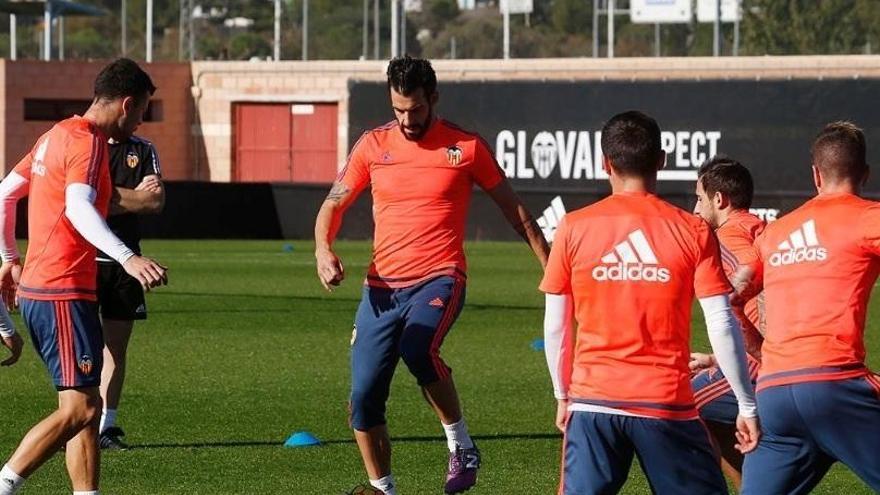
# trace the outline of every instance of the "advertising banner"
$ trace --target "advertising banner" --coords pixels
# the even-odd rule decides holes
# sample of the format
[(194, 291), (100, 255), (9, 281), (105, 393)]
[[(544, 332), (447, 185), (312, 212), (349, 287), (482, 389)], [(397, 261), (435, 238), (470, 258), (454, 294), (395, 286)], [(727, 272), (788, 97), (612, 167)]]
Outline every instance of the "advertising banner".
[[(880, 149), (880, 105), (875, 95), (880, 91), (880, 80), (861, 79), (833, 80), (771, 80), (612, 82), (483, 82), (441, 83), (437, 114), (461, 127), (481, 134), (493, 149), (497, 161), (517, 191), (561, 196), (567, 208), (580, 207), (565, 196), (570, 194), (602, 196), (608, 192), (607, 178), (602, 168), (601, 129), (607, 119), (620, 112), (638, 109), (656, 118), (662, 128), (662, 145), (666, 153), (666, 166), (659, 174), (659, 192), (682, 206), (691, 207), (698, 167), (714, 154), (722, 153), (741, 161), (755, 176), (756, 208), (768, 210), (769, 216), (814, 194), (810, 163), (810, 143), (825, 123), (840, 120), (852, 120), (866, 131), (869, 163), (873, 163)], [(351, 88), (350, 111), (350, 147), (363, 132), (393, 119), (385, 83), (354, 83)], [(865, 191), (869, 197), (880, 193), (880, 174), (872, 174)]]

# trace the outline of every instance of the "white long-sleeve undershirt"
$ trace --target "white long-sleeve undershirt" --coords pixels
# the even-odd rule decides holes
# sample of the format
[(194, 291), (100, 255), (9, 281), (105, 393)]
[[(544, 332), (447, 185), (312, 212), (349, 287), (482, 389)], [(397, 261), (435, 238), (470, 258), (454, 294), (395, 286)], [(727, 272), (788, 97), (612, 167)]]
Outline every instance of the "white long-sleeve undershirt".
[(572, 333), (573, 303), (571, 294), (545, 294), (544, 342), (545, 355), (550, 373), (555, 399), (563, 400), (567, 398), (567, 391), (560, 367), (560, 361), (565, 350), (566, 336)]
[(729, 384), (737, 399), (739, 408), (739, 415), (746, 417), (757, 417), (757, 410), (754, 390), (749, 375), (745, 349), (739, 324), (732, 312), (728, 296), (725, 294), (698, 299), (703, 311), (710, 343), (718, 366)]
[(16, 214), (18, 201), (29, 193), (29, 181), (22, 176), (15, 172), (11, 172), (0, 183), (0, 258), (4, 262), (9, 262), (20, 258), (15, 238)]
[(94, 188), (86, 184), (80, 183), (72, 183), (65, 188), (65, 214), (75, 229), (91, 244), (119, 263), (123, 264), (135, 254), (110, 230), (105, 220), (94, 206), (94, 202), (97, 194)]

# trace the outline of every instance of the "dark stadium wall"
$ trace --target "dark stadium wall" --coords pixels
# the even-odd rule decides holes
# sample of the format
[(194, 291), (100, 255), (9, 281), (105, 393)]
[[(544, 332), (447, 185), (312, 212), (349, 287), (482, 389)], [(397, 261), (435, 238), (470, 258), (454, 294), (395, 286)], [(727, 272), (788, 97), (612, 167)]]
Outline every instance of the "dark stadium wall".
[[(660, 174), (659, 192), (682, 207), (692, 208), (694, 182), (699, 165), (714, 153), (724, 153), (742, 161), (753, 173), (756, 185), (756, 208), (787, 210), (814, 193), (809, 168), (809, 145), (824, 123), (842, 119), (853, 120), (865, 130), (869, 145), (869, 164), (880, 154), (880, 107), (875, 96), (880, 90), (880, 79), (803, 79), (799, 80), (738, 80), (606, 82), (441, 82), (438, 114), (464, 128), (479, 132), (494, 150), (499, 163), (520, 195), (559, 195), (573, 207), (602, 195), (608, 190), (601, 168), (600, 131), (604, 121), (614, 114), (636, 108), (656, 117), (663, 130), (663, 145), (668, 154), (666, 167)], [(386, 84), (365, 82), (352, 84), (349, 105), (350, 147), (365, 130), (390, 120)], [(880, 174), (872, 176), (866, 191), (876, 198), (880, 192)]]

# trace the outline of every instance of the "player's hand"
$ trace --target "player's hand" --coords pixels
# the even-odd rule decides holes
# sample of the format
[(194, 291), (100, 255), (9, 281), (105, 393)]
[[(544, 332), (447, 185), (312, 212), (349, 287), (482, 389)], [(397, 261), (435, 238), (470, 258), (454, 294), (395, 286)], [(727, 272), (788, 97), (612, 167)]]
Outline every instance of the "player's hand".
[(17, 307), (17, 299), (15, 296), (18, 284), (21, 276), (22, 268), (21, 264), (19, 260), (3, 263), (0, 267), (0, 297), (2, 297), (3, 302), (10, 311)]
[(0, 366), (10, 366), (16, 363), (19, 359), (21, 355), (23, 344), (21, 337), (18, 333), (16, 333), (8, 337), (0, 337), (0, 342), (2, 342), (3, 346), (10, 350), (12, 356), (0, 362)]
[(569, 400), (562, 399), (557, 401), (557, 407), (555, 421), (556, 426), (561, 432), (565, 433), (567, 424), (568, 416), (568, 410)]
[(152, 288), (160, 285), (164, 285), (168, 284), (167, 268), (154, 260), (144, 257), (135, 255), (128, 259), (123, 265), (125, 271), (140, 282), (144, 290), (148, 291)]
[(689, 364), (689, 368), (691, 372), (697, 372), (711, 367), (716, 365), (715, 357), (711, 354), (699, 353), (691, 353)]
[(158, 175), (152, 174), (145, 177), (138, 186), (136, 186), (134, 190), (138, 191), (161, 192), (161, 180)]
[(331, 291), (343, 281), (344, 277), (344, 267), (341, 261), (331, 250), (326, 249), (316, 250), (316, 258), (317, 272), (319, 279), (326, 290)]
[(735, 434), (737, 442), (734, 447), (741, 453), (745, 454), (754, 450), (758, 445), (761, 435), (760, 425), (757, 417), (746, 417), (738, 415), (736, 421), (736, 426), (737, 430)]

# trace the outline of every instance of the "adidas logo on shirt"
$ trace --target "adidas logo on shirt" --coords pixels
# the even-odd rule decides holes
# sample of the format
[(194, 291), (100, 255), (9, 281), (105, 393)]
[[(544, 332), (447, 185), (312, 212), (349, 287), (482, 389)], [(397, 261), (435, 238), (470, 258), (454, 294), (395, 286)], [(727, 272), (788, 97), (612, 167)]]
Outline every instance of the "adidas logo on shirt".
[(616, 245), (613, 250), (601, 258), (601, 265), (595, 267), (592, 272), (593, 278), (598, 281), (637, 281), (667, 283), (672, 278), (669, 270), (658, 265), (658, 261), (643, 232), (639, 229), (629, 234), (626, 240)]
[(543, 215), (535, 221), (541, 229), (546, 241), (552, 244), (558, 224), (566, 212), (561, 196), (556, 196), (551, 202), (550, 206), (544, 210)]
[(816, 232), (815, 224), (814, 220), (809, 220), (789, 235), (789, 239), (784, 241), (778, 245), (778, 251), (772, 254), (769, 259), (769, 264), (774, 267), (796, 264), (797, 263), (817, 261), (823, 261), (827, 259), (827, 249), (821, 247)]

